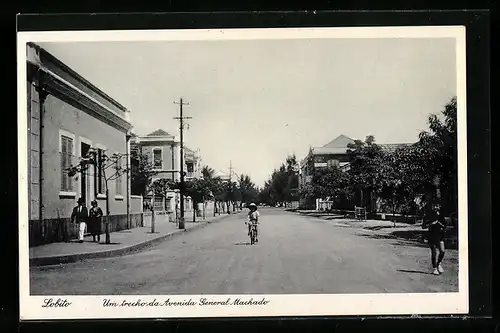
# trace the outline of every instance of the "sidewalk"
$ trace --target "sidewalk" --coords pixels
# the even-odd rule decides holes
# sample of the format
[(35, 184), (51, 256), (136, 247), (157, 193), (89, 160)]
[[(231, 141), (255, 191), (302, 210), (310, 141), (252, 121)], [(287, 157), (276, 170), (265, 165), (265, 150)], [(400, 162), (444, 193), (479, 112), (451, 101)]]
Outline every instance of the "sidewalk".
[[(426, 230), (422, 229), (421, 223), (412, 224), (397, 222), (396, 223), (386, 220), (367, 220), (361, 221), (350, 218), (345, 218), (342, 216), (334, 214), (320, 213), (298, 212), (298, 214), (305, 216), (314, 217), (324, 221), (341, 227), (356, 228), (376, 235), (380, 238), (397, 239), (419, 243), (426, 243)], [(458, 246), (458, 240), (457, 229), (449, 228), (446, 232), (446, 246), (453, 249)]]
[(210, 222), (216, 222), (233, 215), (238, 214), (238, 212), (227, 214), (207, 218), (198, 222), (190, 222), (190, 218), (186, 216), (185, 230), (179, 230), (175, 223), (168, 222), (167, 217), (161, 216), (156, 216), (155, 233), (153, 234), (150, 227), (139, 227), (128, 230), (124, 230), (110, 233), (111, 244), (105, 244), (105, 234), (101, 234), (101, 243), (96, 243), (92, 242), (92, 236), (85, 237), (83, 243), (78, 243), (77, 239), (67, 243), (53, 243), (31, 248), (29, 249), (30, 263), (30, 267), (52, 265), (68, 263), (89, 259), (118, 256), (131, 252), (138, 251), (157, 244), (165, 240), (177, 235), (207, 226)]

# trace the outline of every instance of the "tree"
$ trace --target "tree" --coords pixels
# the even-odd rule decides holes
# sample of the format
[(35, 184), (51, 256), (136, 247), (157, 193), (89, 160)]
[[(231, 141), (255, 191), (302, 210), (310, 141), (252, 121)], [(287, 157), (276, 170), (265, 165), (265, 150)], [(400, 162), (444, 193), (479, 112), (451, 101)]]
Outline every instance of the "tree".
[(201, 173), (203, 178), (207, 182), (207, 186), (210, 190), (210, 196), (214, 201), (214, 207), (213, 216), (216, 216), (216, 214), (220, 214), (220, 202), (222, 202), (224, 197), (223, 193), (223, 189), (222, 182), (220, 177), (215, 177), (215, 170), (209, 166), (205, 165), (202, 169)]
[(240, 200), (240, 210), (242, 207), (242, 203), (250, 204), (248, 203), (253, 202), (257, 201), (257, 196), (258, 192), (255, 185), (251, 180), (250, 176), (246, 175), (241, 175), (238, 181), (238, 185), (240, 196), (239, 194)]
[(295, 155), (294, 155), (287, 157), (285, 164), (286, 166), (287, 181), (285, 189), (285, 199), (287, 202), (298, 201), (299, 197), (298, 189), (299, 185), (298, 168), (299, 168), (297, 160)]
[(404, 156), (399, 150), (391, 153), (382, 154), (379, 157), (378, 172), (375, 176), (375, 189), (380, 198), (386, 201), (391, 210), (394, 222), (394, 227), (396, 226), (395, 215), (397, 209), (406, 196), (405, 187), (406, 184), (402, 181), (402, 175), (405, 171)]
[(215, 174), (215, 170), (212, 168), (206, 165), (202, 168), (202, 169), (201, 173), (203, 178), (206, 179), (213, 179)]
[(364, 195), (367, 191), (371, 192), (376, 186), (375, 182), (379, 171), (379, 162), (381, 161), (382, 149), (375, 142), (375, 138), (371, 135), (366, 137), (365, 141), (355, 140), (354, 144), (349, 144), (347, 152), (350, 159), (350, 168), (349, 172), (356, 190), (360, 195), (359, 206), (365, 206), (365, 199)]
[(161, 178), (156, 180), (151, 184), (149, 188), (153, 193), (154, 195), (158, 197), (167, 198), (168, 192), (169, 192), (175, 189), (179, 189), (180, 185), (179, 183), (169, 179), (163, 178)]
[(225, 200), (225, 191), (224, 184), (219, 176), (215, 178), (212, 178), (211, 181), (212, 192), (214, 200), (214, 217), (216, 213), (220, 215), (221, 211), (222, 209), (223, 211), (223, 206), (222, 204)]
[(110, 238), (109, 219), (110, 214), (109, 201), (109, 189), (108, 185), (109, 181), (115, 180), (125, 174), (128, 170), (122, 167), (121, 161), (126, 158), (126, 154), (114, 154), (109, 156), (104, 152), (100, 153), (96, 148), (90, 148), (86, 156), (83, 157), (78, 164), (68, 168), (68, 174), (70, 177), (74, 177), (88, 170), (89, 166), (94, 166), (102, 175), (104, 181), (106, 197), (106, 208), (105, 231), (106, 238), (105, 243), (110, 245)]
[(313, 200), (316, 198), (327, 198), (333, 202), (333, 206), (340, 209), (346, 209), (353, 197), (353, 189), (350, 176), (348, 173), (342, 171), (336, 166), (330, 166), (332, 167), (317, 168), (313, 173), (311, 181), (302, 188), (300, 194), (307, 200)]
[(136, 195), (140, 195), (145, 196), (150, 185), (152, 177), (158, 173), (153, 170), (153, 165), (147, 155), (143, 154), (137, 149), (131, 149), (130, 163), (131, 167), (131, 194)]
[(193, 202), (193, 222), (197, 221), (196, 220), (196, 216), (198, 212), (198, 203), (204, 203), (205, 199), (212, 196), (212, 186), (209, 180), (203, 179), (194, 179), (186, 182), (186, 194), (190, 196)]
[(440, 200), (444, 214), (456, 213), (458, 205), (458, 177), (457, 170), (458, 166), (457, 133), (457, 100), (454, 96), (445, 106), (441, 113), (441, 118), (435, 114), (431, 114), (428, 119), (429, 131), (425, 131), (421, 132), (419, 137), (418, 148), (426, 152), (430, 160), (429, 169), (436, 177), (439, 181), (439, 187), (442, 196)]

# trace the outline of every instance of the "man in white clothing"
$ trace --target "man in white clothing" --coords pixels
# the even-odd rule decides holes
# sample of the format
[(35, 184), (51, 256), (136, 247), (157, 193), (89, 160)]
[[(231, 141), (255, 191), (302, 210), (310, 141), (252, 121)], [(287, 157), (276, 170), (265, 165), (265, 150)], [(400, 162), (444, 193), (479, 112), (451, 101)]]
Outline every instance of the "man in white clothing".
[(88, 211), (86, 206), (85, 205), (85, 201), (82, 197), (78, 199), (78, 204), (73, 210), (71, 217), (71, 222), (76, 222), (79, 226), (79, 243), (83, 243), (85, 228), (86, 230), (86, 224), (88, 217)]

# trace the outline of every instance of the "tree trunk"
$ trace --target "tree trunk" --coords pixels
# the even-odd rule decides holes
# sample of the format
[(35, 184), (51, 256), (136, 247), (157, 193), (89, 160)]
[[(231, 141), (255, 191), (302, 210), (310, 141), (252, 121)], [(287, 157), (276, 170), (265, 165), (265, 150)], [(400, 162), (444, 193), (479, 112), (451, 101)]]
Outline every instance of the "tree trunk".
[(151, 233), (155, 234), (155, 215), (154, 204), (151, 208), (151, 214), (152, 212), (151, 219)]
[(205, 221), (206, 217), (206, 204), (204, 200), (203, 202), (203, 218)]
[(396, 226), (396, 218), (395, 214), (396, 210), (396, 204), (395, 195), (393, 198), (393, 206), (392, 204), (393, 208), (392, 210), (393, 212), (393, 217), (394, 229)]
[(110, 230), (109, 226), (110, 220), (109, 199), (109, 188), (108, 190), (107, 180), (105, 181), (106, 191), (106, 214), (105, 233), (105, 242), (106, 244), (110, 244), (111, 243), (110, 238)]
[(193, 207), (192, 211), (193, 209), (193, 223), (196, 222), (197, 205), (197, 203), (195, 203), (194, 199), (192, 202)]

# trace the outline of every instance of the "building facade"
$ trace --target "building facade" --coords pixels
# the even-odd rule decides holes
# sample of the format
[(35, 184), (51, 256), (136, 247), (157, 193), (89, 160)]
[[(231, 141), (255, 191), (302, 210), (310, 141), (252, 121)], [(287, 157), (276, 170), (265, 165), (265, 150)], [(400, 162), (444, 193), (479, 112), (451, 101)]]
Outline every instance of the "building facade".
[[(181, 155), (180, 142), (176, 136), (170, 134), (162, 129), (157, 130), (144, 136), (136, 136), (131, 139), (132, 149), (138, 149), (140, 153), (148, 157), (153, 165), (153, 169), (155, 173), (151, 180), (152, 183), (160, 179), (166, 179), (176, 182), (180, 181), (181, 159)], [(201, 177), (201, 159), (198, 152), (184, 146), (184, 164), (185, 180), (187, 181)], [(155, 209), (161, 210), (170, 215), (170, 220), (175, 220), (178, 213), (180, 196), (177, 190), (168, 191), (166, 198), (155, 198)], [(191, 198), (186, 196), (184, 206), (186, 211), (191, 211), (193, 207)], [(152, 193), (148, 193), (149, 199), (152, 199)]]
[(136, 136), (132, 138), (131, 143), (134, 148), (138, 148), (140, 152), (148, 157), (153, 165), (153, 168), (156, 174), (152, 179), (153, 182), (158, 179), (164, 178), (174, 181), (179, 181), (180, 177), (180, 142), (175, 136), (168, 133), (163, 130), (159, 129), (145, 136)]
[(332, 166), (337, 166), (344, 170), (348, 169), (349, 160), (348, 149), (348, 145), (355, 142), (354, 140), (344, 135), (341, 135), (325, 145), (321, 147), (311, 147), (307, 155), (299, 164), (300, 169), (299, 174), (299, 188), (303, 187), (312, 180), (312, 176), (315, 169), (318, 168)]
[[(349, 144), (353, 144), (355, 140), (344, 135), (340, 135), (332, 141), (321, 147), (311, 147), (305, 158), (300, 162), (299, 183), (299, 188), (306, 186), (311, 181), (315, 169), (325, 167), (338, 166), (344, 172), (350, 171), (350, 157), (348, 153), (348, 149)], [(379, 203), (379, 199), (375, 196), (373, 192), (367, 191), (365, 194), (357, 193), (352, 202), (362, 202), (362, 206), (366, 208), (368, 212), (377, 210)], [(316, 198), (315, 203), (306, 202), (301, 198), (300, 206), (314, 208), (317, 210), (324, 208), (331, 208), (331, 202), (326, 198)], [(409, 145), (410, 144), (376, 144), (386, 151), (393, 151), (401, 147)]]
[[(112, 231), (135, 226), (141, 223), (142, 213), (134, 214), (130, 213), (129, 151), (130, 111), (93, 85), (44, 49), (35, 44), (30, 43), (27, 47), (27, 100), (28, 122), (28, 162), (30, 246), (66, 240), (76, 237), (76, 230), (69, 220), (72, 210), (79, 198), (83, 198), (88, 206), (94, 198), (105, 213), (109, 203), (110, 225)], [(116, 165), (106, 171), (92, 166), (74, 176), (70, 176), (67, 169), (78, 164), (91, 150), (96, 150), (98, 157), (117, 155)], [(112, 169), (125, 171), (112, 176)], [(108, 189), (108, 197), (106, 197), (106, 184)]]

